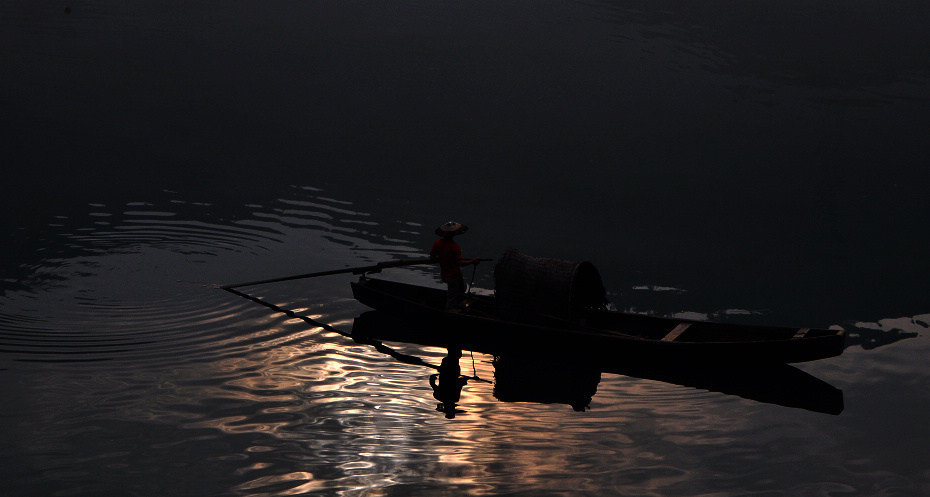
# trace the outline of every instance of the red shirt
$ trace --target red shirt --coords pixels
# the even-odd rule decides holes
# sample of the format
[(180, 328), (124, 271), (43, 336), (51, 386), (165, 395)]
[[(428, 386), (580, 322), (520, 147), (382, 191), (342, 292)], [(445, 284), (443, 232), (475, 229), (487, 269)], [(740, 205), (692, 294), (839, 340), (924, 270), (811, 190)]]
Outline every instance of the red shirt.
[(430, 258), (440, 260), (440, 272), (443, 277), (458, 278), (462, 278), (461, 265), (462, 256), (460, 246), (451, 238), (441, 238), (435, 241), (430, 252)]

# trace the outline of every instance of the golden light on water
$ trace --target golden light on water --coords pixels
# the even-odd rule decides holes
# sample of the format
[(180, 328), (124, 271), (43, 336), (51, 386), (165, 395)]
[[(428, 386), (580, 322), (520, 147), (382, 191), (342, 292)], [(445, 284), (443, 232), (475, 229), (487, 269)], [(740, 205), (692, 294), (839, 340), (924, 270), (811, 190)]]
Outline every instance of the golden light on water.
[[(244, 491), (250, 491), (263, 489), (266, 487), (288, 485), (286, 490), (274, 492), (274, 495), (300, 495), (315, 491), (324, 488), (323, 482), (315, 480), (313, 474), (308, 472), (290, 472), (292, 473), (279, 474), (260, 477), (250, 481), (236, 486), (233, 490)], [(297, 485), (293, 484), (301, 483)]]
[[(62, 413), (141, 427), (134, 432), (159, 434), (140, 443), (139, 452), (211, 444), (209, 458), (230, 462), (229, 474), (237, 478), (234, 487), (241, 493), (292, 495), (335, 488), (384, 495), (400, 485), (422, 484), (465, 489), (473, 495), (521, 483), (548, 493), (566, 493), (560, 474), (589, 475), (573, 481), (576, 490), (608, 480), (647, 496), (661, 494), (661, 489), (685, 485), (706, 459), (728, 461), (733, 447), (754, 436), (784, 407), (761, 407), (755, 402), (695, 388), (602, 372), (588, 411), (576, 413), (568, 403), (544, 404), (530, 396), (504, 403), (494, 396), (504, 380), (521, 392), (545, 391), (547, 381), (575, 377), (571, 369), (560, 371), (558, 360), (531, 357), (523, 360), (554, 373), (505, 379), (491, 356), (464, 351), (458, 362), (461, 375), (471, 377), (461, 390), (452, 419), (441, 408), (429, 380), (448, 353), (447, 349), (396, 343), (382, 344), (394, 351), (356, 342), (342, 333), (351, 330), (359, 307), (348, 300), (338, 300), (346, 308), (323, 314), (316, 305), (295, 304), (297, 318), (262, 308), (246, 300), (208, 294), (215, 309), (207, 312), (197, 306), (182, 307), (184, 294), (173, 301), (149, 303), (145, 320), (120, 319), (118, 332), (158, 346), (144, 361), (135, 360), (98, 368), (91, 374), (41, 374), (32, 378), (43, 395), (33, 399), (45, 413)], [(783, 422), (778, 432), (805, 454), (829, 444), (829, 432), (816, 436), (804, 435), (819, 423), (812, 413), (802, 413), (789, 428)], [(924, 329), (925, 316), (860, 326), (864, 329)], [(868, 371), (837, 370), (842, 360), (810, 367), (813, 372), (834, 367), (832, 377), (861, 378), (876, 376)], [(180, 312), (194, 322), (192, 331), (177, 332), (175, 323)], [(881, 377), (906, 371), (887, 360)], [(420, 357), (422, 364), (402, 362), (403, 355)], [(64, 414), (44, 414), (52, 425)], [(62, 433), (71, 433), (71, 427), (62, 424)]]

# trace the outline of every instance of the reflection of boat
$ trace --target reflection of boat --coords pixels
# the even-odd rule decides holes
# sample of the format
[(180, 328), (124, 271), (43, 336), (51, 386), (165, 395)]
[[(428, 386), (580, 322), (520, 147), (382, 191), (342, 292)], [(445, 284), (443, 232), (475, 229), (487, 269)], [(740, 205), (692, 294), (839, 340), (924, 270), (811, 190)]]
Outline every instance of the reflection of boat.
[(528, 402), (548, 404), (567, 404), (577, 411), (585, 411), (595, 394), (601, 378), (601, 372), (597, 365), (571, 358), (561, 357), (541, 362), (539, 356), (532, 354), (513, 354), (497, 356), (493, 359), (495, 383), (494, 388), (494, 397), (503, 402)]
[(723, 365), (695, 367), (684, 364), (661, 364), (641, 362), (625, 363), (606, 368), (608, 372), (639, 378), (647, 379), (726, 394), (765, 403), (836, 415), (840, 414), (844, 408), (843, 391), (812, 375), (788, 364), (749, 365), (733, 368)]
[(497, 342), (484, 339), (475, 334), (450, 335), (438, 327), (410, 321), (379, 311), (369, 311), (356, 318), (352, 330), (353, 339), (365, 342), (381, 340), (488, 353), (495, 356), (495, 397), (504, 402), (528, 402), (569, 404), (576, 410), (583, 410), (594, 396), (602, 373), (617, 374), (722, 393), (761, 402), (831, 414), (839, 414), (843, 409), (843, 391), (811, 375), (787, 364), (730, 365), (655, 360), (647, 356), (606, 357), (602, 355), (572, 352), (556, 343), (532, 343), (501, 345)]
[(482, 348), (522, 348), (529, 344), (547, 343), (578, 352), (602, 354), (614, 358), (646, 355), (667, 360), (788, 363), (815, 360), (835, 356), (843, 352), (844, 330), (833, 330), (755, 326), (673, 319), (584, 308), (576, 311), (573, 317), (556, 317), (540, 314), (502, 312), (495, 296), (470, 295), (460, 313), (445, 311), (446, 294), (444, 290), (364, 277), (352, 284), (353, 295), (359, 302), (373, 308), (434, 325), (432, 333), (442, 335), (446, 342), (466, 341), (484, 344)]

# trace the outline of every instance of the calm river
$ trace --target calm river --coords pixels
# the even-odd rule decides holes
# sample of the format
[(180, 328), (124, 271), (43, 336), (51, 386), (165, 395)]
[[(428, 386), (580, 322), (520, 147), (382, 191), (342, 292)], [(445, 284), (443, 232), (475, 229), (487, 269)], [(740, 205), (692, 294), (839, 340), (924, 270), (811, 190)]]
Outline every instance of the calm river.
[[(4, 496), (563, 495), (622, 496), (849, 495), (921, 496), (930, 494), (930, 362), (930, 257), (930, 51), (930, 7), (923, 1), (719, 2), (661, 1), (443, 2), (10, 0), (0, 4), (0, 267), (0, 475)], [(347, 274), (242, 288), (285, 314), (216, 288), (222, 284), (364, 265), (428, 252), (435, 227), (452, 218), (472, 227), (460, 240), (466, 255), (496, 258), (511, 246), (531, 255), (590, 261), (599, 269), (614, 308), (640, 313), (759, 324), (846, 328), (850, 335), (843, 355), (776, 373), (636, 371), (556, 357), (496, 357), (465, 351), (458, 363), (468, 379), (453, 417), (439, 411), (429, 379), (448, 351), (398, 342), (358, 343), (348, 337), (367, 309), (352, 299)], [(383, 277), (440, 287), (434, 268), (387, 269)], [(492, 264), (477, 266), (475, 287), (493, 289)]]

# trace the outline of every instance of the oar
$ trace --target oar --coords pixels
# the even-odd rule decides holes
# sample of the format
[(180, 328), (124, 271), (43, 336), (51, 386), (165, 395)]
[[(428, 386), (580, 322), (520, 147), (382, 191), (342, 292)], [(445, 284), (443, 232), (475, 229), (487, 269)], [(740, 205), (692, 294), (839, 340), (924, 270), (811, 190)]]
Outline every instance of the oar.
[(438, 261), (428, 258), (422, 258), (418, 259), (404, 259), (393, 261), (388, 261), (375, 264), (376, 265), (331, 270), (276, 278), (245, 282), (219, 286), (217, 288), (228, 290), (233, 288), (271, 283), (339, 274), (352, 274), (375, 273), (379, 272), (385, 268), (438, 263)]
[[(344, 331), (327, 324), (317, 321), (309, 317), (297, 314), (295, 311), (282, 308), (258, 298), (239, 291), (232, 288), (232, 286), (222, 288), (234, 294), (264, 306), (293, 318), (298, 318), (313, 326), (319, 327), (331, 332), (339, 334), (345, 337), (353, 339), (355, 342), (373, 346), (378, 351), (388, 355), (404, 363), (429, 367), (438, 371), (440, 367), (429, 363), (417, 356), (401, 353), (383, 344), (383, 342), (373, 339), (353, 336), (351, 332)], [(466, 378), (491, 383), (491, 381), (478, 377), (476, 371), (474, 377), (466, 376)], [(472, 354), (473, 367), (474, 369), (474, 359)]]
[(405, 363), (426, 366), (438, 370), (438, 366), (426, 362), (422, 359), (416, 356), (399, 353), (377, 340), (358, 337), (353, 337), (351, 333), (339, 329), (332, 326), (315, 320), (306, 316), (300, 315), (293, 310), (285, 309), (265, 301), (257, 297), (252, 296), (229, 287), (223, 288), (232, 293), (267, 307), (273, 310), (287, 315), (290, 317), (300, 319), (313, 326), (319, 327), (331, 332), (337, 333), (345, 337), (350, 338), (357, 342), (373, 346), (378, 351), (391, 356)]

